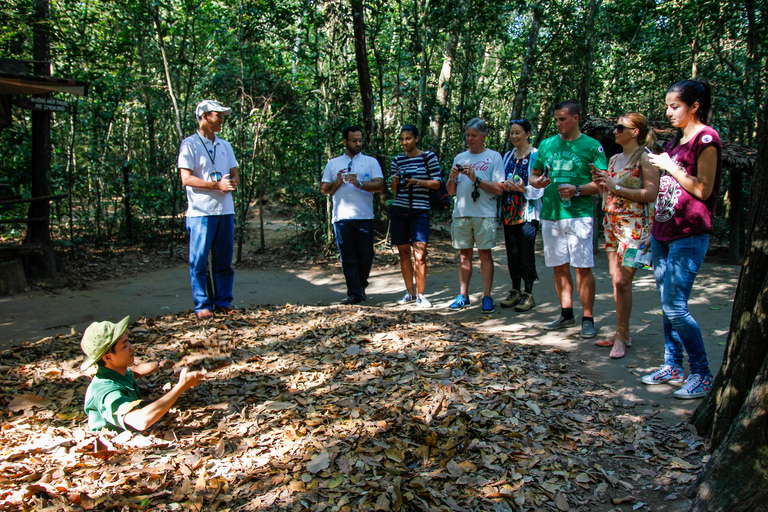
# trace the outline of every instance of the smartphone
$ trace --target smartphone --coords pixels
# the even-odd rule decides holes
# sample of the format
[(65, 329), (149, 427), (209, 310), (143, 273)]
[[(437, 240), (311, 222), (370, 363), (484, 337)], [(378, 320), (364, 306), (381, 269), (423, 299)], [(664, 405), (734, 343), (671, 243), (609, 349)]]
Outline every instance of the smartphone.
[(549, 164), (545, 164), (543, 175), (548, 178), (549, 178), (549, 175), (551, 168)]
[(646, 145), (644, 148), (647, 153), (649, 154), (653, 154), (653, 153)]

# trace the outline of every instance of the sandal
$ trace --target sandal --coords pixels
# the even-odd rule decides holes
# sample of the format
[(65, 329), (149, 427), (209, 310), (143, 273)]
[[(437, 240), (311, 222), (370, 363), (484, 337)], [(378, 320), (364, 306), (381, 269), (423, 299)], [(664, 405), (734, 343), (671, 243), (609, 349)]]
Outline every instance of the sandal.
[(624, 349), (625, 350), (618, 351), (615, 346), (610, 353), (610, 358), (614, 359), (618, 359), (623, 358), (626, 354), (626, 348), (630, 346), (631, 345), (627, 344)]
[[(610, 339), (605, 339), (603, 340), (599, 340), (595, 342), (595, 345), (603, 347), (613, 347), (614, 345), (614, 341)], [(632, 346), (632, 338), (629, 338), (629, 339), (626, 344), (627, 348), (628, 347)]]

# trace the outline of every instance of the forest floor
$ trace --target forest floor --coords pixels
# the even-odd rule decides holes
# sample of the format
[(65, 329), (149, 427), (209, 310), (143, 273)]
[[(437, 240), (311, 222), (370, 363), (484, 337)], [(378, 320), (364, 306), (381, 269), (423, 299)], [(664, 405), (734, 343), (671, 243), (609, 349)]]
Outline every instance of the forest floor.
[[(658, 366), (664, 353), (658, 299), (650, 272), (640, 272), (636, 280), (632, 332), (634, 343), (623, 360), (610, 360), (606, 350), (578, 337), (578, 329), (545, 333), (540, 326), (559, 312), (550, 270), (538, 259), (537, 308), (525, 314), (501, 309), (491, 315), (480, 315), (479, 270), (471, 281), (472, 307), (457, 313), (445, 309), (457, 292), (457, 257), (445, 235), (432, 237), (427, 294), (435, 307), (427, 311), (394, 304), (404, 291), (394, 250), (379, 246), (366, 304), (339, 307), (345, 288), (337, 260), (294, 257), (285, 252), (292, 229), (283, 221), (271, 219), (266, 251), (246, 250), (245, 263), (236, 269), (236, 314), (201, 323), (192, 316), (184, 254), (168, 261), (167, 254), (139, 251), (86, 258), (65, 284), (41, 283), (37, 290), (0, 300), (0, 404), (4, 404), (0, 442), (0, 510), (64, 509), (245, 510), (286, 508), (293, 510), (686, 510), (690, 502), (684, 494), (708, 458), (701, 441), (685, 422), (698, 402), (672, 399), (673, 386), (643, 387), (638, 376)], [(80, 334), (91, 321), (124, 317), (132, 315), (131, 334), (141, 360), (168, 358), (180, 366), (209, 367), (205, 383), (184, 395), (177, 406), (144, 436), (88, 433), (81, 403), (89, 378), (80, 372)], [(713, 373), (721, 365), (739, 267), (705, 262), (691, 301), (691, 311), (702, 327)], [(615, 307), (603, 252), (596, 259), (598, 337), (610, 334)], [(503, 245), (494, 250), (496, 269), (494, 296), (498, 304), (509, 288)], [(170, 371), (150, 376), (144, 386), (156, 398), (175, 378)]]

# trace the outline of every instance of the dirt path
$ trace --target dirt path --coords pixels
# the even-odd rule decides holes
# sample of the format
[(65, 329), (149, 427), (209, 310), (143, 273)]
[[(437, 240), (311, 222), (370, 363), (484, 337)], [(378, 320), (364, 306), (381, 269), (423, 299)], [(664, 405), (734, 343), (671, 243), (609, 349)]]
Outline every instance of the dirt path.
[[(540, 326), (560, 313), (550, 270), (545, 267), (539, 255), (540, 280), (534, 290), (537, 307), (526, 314), (500, 308), (493, 315), (480, 316), (481, 287), (478, 263), (470, 286), (472, 306), (463, 312), (452, 313), (446, 308), (458, 291), (457, 268), (445, 265), (429, 272), (427, 295), (433, 304), (432, 313), (460, 319), (467, 327), (513, 334), (518, 341), (561, 349), (570, 353), (574, 364), (580, 366), (584, 376), (610, 383), (618, 392), (641, 408), (658, 407), (659, 415), (673, 422), (685, 420), (699, 402), (672, 399), (673, 386), (663, 385), (649, 388), (640, 384), (638, 376), (658, 366), (663, 358), (662, 328), (658, 298), (651, 273), (640, 271), (636, 279), (632, 323), (633, 345), (624, 359), (614, 361), (608, 357), (609, 349), (595, 347), (592, 340), (581, 340), (578, 329), (546, 333)], [(114, 321), (128, 314), (134, 319), (190, 311), (192, 306), (186, 265), (90, 284), (89, 289), (52, 292), (33, 292), (0, 299), (0, 349), (75, 330), (81, 333), (91, 321), (109, 319)], [(236, 269), (235, 304), (244, 308), (261, 304), (333, 304), (344, 298), (345, 287), (339, 264), (334, 267), (266, 270)], [(716, 373), (721, 365), (739, 267), (705, 263), (698, 278), (690, 304), (692, 313), (702, 328), (712, 371)], [(407, 308), (393, 305), (403, 294), (403, 284), (396, 264), (374, 267), (365, 308)], [(605, 255), (601, 252), (596, 261), (597, 298), (595, 306), (598, 337), (612, 333), (615, 309)], [(493, 251), (496, 268), (493, 295), (497, 303), (504, 298), (509, 287), (505, 255), (501, 245)], [(581, 313), (576, 300), (576, 313)]]

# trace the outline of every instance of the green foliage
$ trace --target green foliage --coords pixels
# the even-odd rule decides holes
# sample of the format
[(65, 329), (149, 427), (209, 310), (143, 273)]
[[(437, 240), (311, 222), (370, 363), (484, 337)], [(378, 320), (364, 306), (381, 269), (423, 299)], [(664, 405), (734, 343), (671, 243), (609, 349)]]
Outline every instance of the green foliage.
[[(244, 226), (260, 196), (271, 198), (270, 207), (293, 217), (300, 253), (315, 243), (328, 247), (325, 202), (317, 183), (327, 159), (339, 153), (341, 127), (351, 123), (363, 124), (349, 1), (257, 0), (251, 2), (170, 0), (108, 1), (51, 0), (53, 74), (88, 81), (91, 85), (88, 98), (57, 97), (71, 101), (72, 112), (54, 115), (51, 191), (72, 194), (71, 200), (56, 205), (54, 225), (76, 242), (78, 237), (105, 241), (122, 236), (125, 220), (123, 170), (129, 165), (130, 202), (135, 225), (154, 234), (173, 232), (183, 237), (184, 194), (175, 165), (179, 141), (197, 127), (192, 111), (199, 100), (213, 97), (234, 109), (221, 135), (234, 145), (243, 183), (236, 197), (239, 226)], [(714, 126), (728, 139), (751, 145), (765, 85), (765, 47), (757, 47), (750, 58), (746, 42), (750, 26), (743, 4), (702, 0), (619, 0), (503, 1), (369, 0), (364, 3), (376, 127), (366, 152), (385, 161), (401, 151), (397, 138), (399, 127), (408, 122), (423, 125), (422, 148), (439, 149), (444, 170), (464, 147), (462, 126), (469, 118), (480, 115), (492, 126), (487, 145), (503, 151), (513, 98), (519, 91), (535, 11), (541, 24), (522, 113), (534, 123), (534, 136), (552, 135), (551, 106), (561, 99), (578, 96), (585, 67), (592, 66), (589, 94), (591, 113), (608, 117), (633, 109), (663, 121), (663, 96), (668, 84), (691, 75), (694, 62), (700, 75), (712, 80), (716, 93)], [(28, 194), (31, 151), (29, 112), (14, 108), (14, 125), (0, 132), (5, 157), (0, 162), (0, 176), (16, 194)], [(0, 54), (11, 58), (32, 59), (31, 0), (9, 0), (0, 7)], [(443, 107), (438, 82), (455, 34), (457, 42), (445, 90), (450, 95)], [(756, 2), (755, 23), (765, 36), (765, 1)], [(595, 30), (593, 62), (586, 62), (589, 30)], [(599, 6), (594, 24), (589, 25), (587, 13), (593, 5)], [(0, 215), (24, 216), (23, 207)]]

